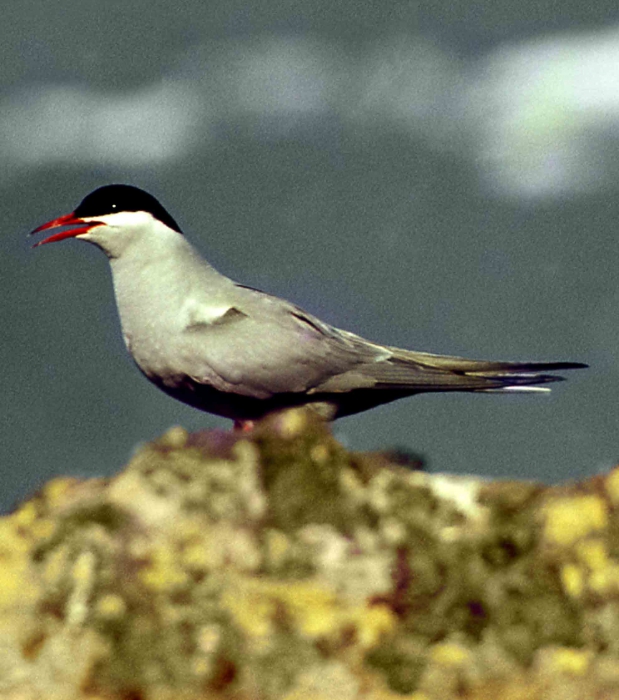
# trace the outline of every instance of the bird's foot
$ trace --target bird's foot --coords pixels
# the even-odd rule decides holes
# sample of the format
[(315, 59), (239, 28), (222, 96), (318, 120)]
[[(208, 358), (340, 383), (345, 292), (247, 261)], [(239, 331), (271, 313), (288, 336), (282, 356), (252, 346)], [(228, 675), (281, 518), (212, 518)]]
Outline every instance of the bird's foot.
[(247, 433), (252, 431), (255, 425), (255, 421), (251, 420), (235, 420), (233, 430), (238, 432)]

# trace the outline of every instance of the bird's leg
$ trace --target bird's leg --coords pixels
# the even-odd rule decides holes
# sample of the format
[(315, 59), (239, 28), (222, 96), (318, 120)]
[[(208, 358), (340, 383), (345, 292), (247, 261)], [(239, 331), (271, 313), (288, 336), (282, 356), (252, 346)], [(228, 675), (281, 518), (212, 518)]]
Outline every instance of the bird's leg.
[(255, 422), (251, 420), (235, 420), (233, 430), (239, 432), (246, 433), (252, 431), (255, 425)]

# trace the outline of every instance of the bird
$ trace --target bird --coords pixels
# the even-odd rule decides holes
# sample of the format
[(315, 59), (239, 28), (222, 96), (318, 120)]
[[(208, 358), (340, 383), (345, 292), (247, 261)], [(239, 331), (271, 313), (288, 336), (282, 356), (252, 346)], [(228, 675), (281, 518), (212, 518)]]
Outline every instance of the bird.
[(155, 197), (136, 186), (110, 183), (90, 192), (73, 211), (35, 228), (30, 234), (61, 228), (32, 247), (73, 238), (93, 244), (105, 253), (110, 264), (117, 307), (125, 345), (140, 371), (166, 394), (203, 411), (233, 419), (235, 428), (250, 431), (256, 420), (276, 410), (305, 405), (329, 422), (408, 396), (430, 392), (498, 393), (548, 391), (546, 384), (564, 379), (551, 372), (588, 367), (579, 362), (514, 362), (477, 360), (405, 349), (369, 341), (355, 333), (332, 326), (290, 302), (254, 288), (237, 283), (214, 269), (187, 239), (178, 224)]

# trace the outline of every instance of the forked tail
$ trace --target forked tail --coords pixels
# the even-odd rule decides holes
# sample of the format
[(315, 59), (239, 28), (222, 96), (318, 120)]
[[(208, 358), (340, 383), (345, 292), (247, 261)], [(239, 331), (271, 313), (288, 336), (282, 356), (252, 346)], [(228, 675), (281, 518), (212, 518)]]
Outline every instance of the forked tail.
[(431, 391), (454, 391), (497, 392), (507, 393), (516, 392), (549, 392), (549, 388), (543, 385), (566, 379), (551, 372), (586, 368), (587, 364), (571, 362), (511, 362), (474, 360), (452, 356), (437, 355), (393, 348), (394, 354), (390, 359), (377, 365), (373, 369), (372, 374), (379, 385), (422, 392)]

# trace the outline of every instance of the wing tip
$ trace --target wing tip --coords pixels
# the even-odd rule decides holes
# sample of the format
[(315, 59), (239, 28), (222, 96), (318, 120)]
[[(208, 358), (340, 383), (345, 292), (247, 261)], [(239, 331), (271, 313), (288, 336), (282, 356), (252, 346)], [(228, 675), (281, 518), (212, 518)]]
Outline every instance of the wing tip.
[(552, 370), (562, 370), (581, 369), (585, 369), (589, 368), (589, 365), (585, 363), (575, 362), (558, 362), (554, 363), (550, 363), (546, 365), (546, 368)]

